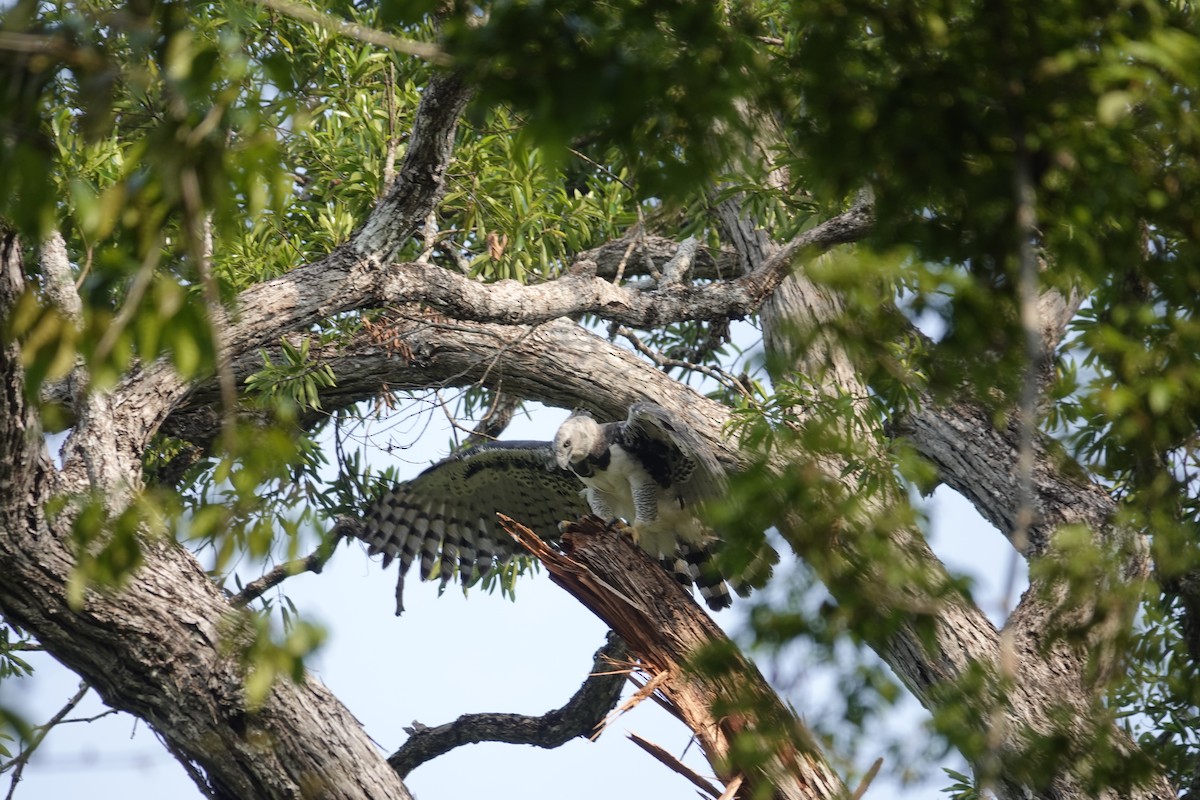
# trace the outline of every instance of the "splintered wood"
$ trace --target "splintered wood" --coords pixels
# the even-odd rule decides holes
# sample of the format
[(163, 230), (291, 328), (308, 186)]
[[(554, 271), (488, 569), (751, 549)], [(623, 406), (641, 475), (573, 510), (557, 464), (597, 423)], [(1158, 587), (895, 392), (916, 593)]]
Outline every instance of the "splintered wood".
[[(747, 660), (677, 580), (621, 532), (624, 526), (610, 526), (593, 515), (563, 525), (561, 553), (514, 520), (500, 514), (500, 525), (544, 564), (552, 580), (591, 610), (623, 638), (649, 679), (632, 701), (660, 694), (696, 736), (716, 775), (727, 785), (722, 797), (745, 798), (769, 796), (777, 800), (823, 800), (846, 795), (841, 780), (826, 763), (809, 731), (781, 701), (753, 664)], [(758, 751), (746, 765), (736, 764), (736, 754), (748, 747)], [(697, 654), (705, 654), (704, 667), (696, 666)]]

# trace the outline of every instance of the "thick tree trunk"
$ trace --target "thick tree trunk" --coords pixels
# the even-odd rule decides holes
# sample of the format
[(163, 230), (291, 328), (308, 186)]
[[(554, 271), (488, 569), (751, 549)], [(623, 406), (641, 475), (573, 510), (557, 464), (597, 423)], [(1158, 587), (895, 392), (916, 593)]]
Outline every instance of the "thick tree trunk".
[[(0, 439), (4, 444), (0, 476), (0, 612), (33, 634), (48, 651), (87, 680), (111, 707), (131, 712), (151, 724), (179, 759), (197, 765), (205, 774), (202, 789), (216, 797), (263, 798), (348, 798), (409, 797), (403, 784), (348, 711), (315, 679), (299, 685), (280, 681), (259, 709), (247, 707), (243, 672), (236, 659), (239, 615), (190, 554), (168, 541), (146, 541), (143, 564), (119, 591), (86, 591), (80, 604), (71, 603), (69, 595), (76, 558), (71, 546), (71, 514), (48, 517), (44, 509), (64, 484), (51, 465), (35, 411), (26, 403), (24, 373), (18, 345), (9, 343), (0, 352), (0, 375), (5, 391), (0, 404)], [(19, 247), (10, 235), (1, 244), (0, 306), (7, 311), (23, 289)], [(77, 446), (103, 448), (105, 443), (82, 441)]]

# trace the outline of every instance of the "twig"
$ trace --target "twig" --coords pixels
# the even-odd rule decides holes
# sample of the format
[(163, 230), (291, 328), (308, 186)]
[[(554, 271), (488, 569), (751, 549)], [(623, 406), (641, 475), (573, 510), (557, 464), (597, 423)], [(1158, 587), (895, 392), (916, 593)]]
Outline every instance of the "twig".
[(879, 756), (867, 772), (850, 798), (850, 800), (861, 800), (870, 785), (879, 772), (884, 760)]
[(587, 737), (602, 721), (619, 699), (626, 676), (623, 672), (612, 673), (609, 669), (610, 663), (624, 659), (626, 652), (625, 643), (610, 631), (605, 643), (595, 654), (591, 674), (565, 705), (540, 717), (515, 714), (471, 714), (463, 716), (451, 723), (432, 728), (414, 726), (409, 739), (387, 761), (404, 778), (416, 767), (461, 745), (488, 741), (534, 745), (545, 748), (555, 748), (577, 737)]
[[(642, 247), (643, 265), (650, 277), (657, 283), (661, 280), (662, 276), (649, 254), (647, 248)], [(645, 214), (640, 204), (637, 208), (638, 219), (637, 234), (637, 238), (639, 242), (643, 241), (647, 227), (646, 223)]]
[(616, 325), (612, 330), (613, 334), (621, 336), (627, 340), (638, 352), (650, 359), (660, 368), (679, 368), (697, 372), (711, 378), (727, 388), (738, 392), (747, 398), (753, 401), (753, 395), (741, 382), (738, 378), (727, 372), (718, 368), (668, 357), (646, 345), (635, 332), (623, 325)]
[(192, 781), (209, 800), (226, 800), (226, 796), (216, 790), (208, 778), (198, 769), (193, 761), (169, 740), (156, 732), (157, 738), (179, 763)]
[(307, 572), (320, 574), (342, 536), (338, 534), (330, 537), (329, 541), (323, 543), (312, 553), (304, 558), (294, 559), (279, 565), (247, 585), (230, 600), (231, 604), (238, 608), (244, 607), (267, 591), (293, 576)]
[(395, 133), (396, 124), (395, 93), (395, 77), (394, 64), (389, 62), (385, 88), (386, 104), (388, 120), (387, 141), (382, 183), (380, 189), (380, 197), (387, 193), (395, 177), (395, 160), (398, 142)]
[(111, 324), (107, 326), (92, 356), (92, 363), (102, 363), (111, 351), (131, 320), (151, 282), (160, 260), (161, 254), (160, 243), (156, 240), (148, 245), (146, 254), (127, 292), (122, 306)]
[[(437, 405), (441, 408), (446, 419), (455, 433), (462, 432), (468, 435), (467, 440), (460, 442), (456, 441), (455, 450), (460, 449), (469, 443), (471, 438), (476, 436), (476, 429), (469, 429), (459, 421), (449, 410), (447, 402), (443, 397), (440, 390), (435, 390), (434, 394), (437, 401)], [(461, 393), (458, 398), (461, 399)]]
[(180, 174), (180, 194), (184, 205), (186, 242), (188, 253), (200, 275), (202, 291), (216, 360), (216, 373), (222, 409), (222, 430), (226, 446), (232, 448), (237, 409), (237, 390), (229, 353), (224, 345), (227, 316), (212, 267), (213, 242), (211, 214), (204, 213), (199, 178), (195, 167), (187, 167)]
[(59, 724), (91, 723), (108, 716), (112, 716), (120, 713), (120, 710), (110, 708), (88, 717), (76, 717), (60, 720)]
[(638, 746), (669, 768), (687, 779), (712, 798), (719, 798), (722, 793), (708, 781), (685, 765), (663, 748), (632, 732), (627, 735)]
[(1015, 136), (1018, 146), (1015, 174), (1016, 214), (1016, 233), (1018, 240), (1019, 268), (1017, 291), (1026, 362), (1019, 399), (1018, 414), (1019, 437), (1018, 452), (1018, 505), (1012, 539), (1014, 568), (1010, 568), (1006, 592), (1006, 604), (1014, 591), (1017, 555), (1028, 550), (1030, 530), (1035, 521), (1034, 460), (1033, 440), (1037, 422), (1036, 412), (1041, 364), (1044, 357), (1043, 342), (1040, 330), (1037, 256), (1034, 242), (1036, 235), (1036, 198), (1028, 155), (1023, 146), (1024, 136)]
[(636, 192), (635, 187), (610, 170), (610, 169), (600, 164), (577, 150), (568, 147), (566, 151), (577, 157), (603, 172), (611, 178), (619, 183), (631, 192)]
[(24, 749), (11, 761), (0, 768), (0, 773), (13, 769), (10, 787), (5, 800), (12, 800), (17, 785), (21, 779), (23, 771), (33, 753), (44, 740), (52, 728), (62, 722), (68, 713), (76, 707), (90, 688), (86, 681), (81, 681), (78, 690), (66, 703), (47, 723), (38, 727), (28, 746)]
[(90, 271), (93, 264), (94, 254), (94, 245), (87, 241), (86, 236), (82, 236), (85, 249), (85, 259), (83, 265), (79, 268), (79, 273), (75, 281), (75, 287), (77, 291), (82, 287)]
[(612, 283), (619, 286), (623, 278), (629, 257), (635, 247), (639, 242), (641, 236), (632, 236), (618, 264)]
[(436, 65), (447, 66), (451, 63), (450, 57), (435, 45), (403, 39), (376, 29), (323, 14), (315, 9), (290, 0), (256, 0), (259, 4), (285, 15), (301, 21), (315, 24), (327, 31), (366, 43), (383, 47), (405, 54), (423, 58)]

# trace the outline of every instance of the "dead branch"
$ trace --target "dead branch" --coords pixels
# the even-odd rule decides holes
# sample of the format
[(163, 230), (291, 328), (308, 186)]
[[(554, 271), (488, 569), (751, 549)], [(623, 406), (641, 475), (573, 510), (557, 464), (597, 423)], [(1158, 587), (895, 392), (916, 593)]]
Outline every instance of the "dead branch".
[(13, 768), (9, 792), (6, 796), (6, 800), (12, 799), (25, 767), (28, 763), (30, 758), (53, 728), (63, 722), (68, 714), (76, 707), (90, 688), (89, 684), (85, 681), (81, 681), (76, 692), (48, 722), (37, 729), (28, 745), (14, 758), (0, 768), (0, 773)]
[(592, 515), (564, 526), (563, 553), (553, 550), (527, 528), (500, 514), (501, 525), (544, 564), (553, 580), (596, 614), (629, 644), (629, 651), (696, 736), (717, 776), (726, 783), (743, 779), (734, 796), (744, 798), (767, 796), (781, 800), (840, 798), (846, 791), (801, 721), (784, 705), (759, 672), (677, 582), (634, 543)]
[(613, 671), (612, 666), (626, 657), (626, 645), (614, 634), (610, 632), (605, 643), (595, 654), (591, 672), (580, 688), (565, 705), (538, 717), (517, 714), (487, 713), (463, 715), (453, 722), (431, 728), (420, 728), (413, 731), (407, 741), (387, 760), (402, 778), (418, 766), (459, 746), (487, 741), (534, 745), (545, 748), (555, 748), (577, 737), (589, 738), (618, 701), (626, 676), (624, 671)]

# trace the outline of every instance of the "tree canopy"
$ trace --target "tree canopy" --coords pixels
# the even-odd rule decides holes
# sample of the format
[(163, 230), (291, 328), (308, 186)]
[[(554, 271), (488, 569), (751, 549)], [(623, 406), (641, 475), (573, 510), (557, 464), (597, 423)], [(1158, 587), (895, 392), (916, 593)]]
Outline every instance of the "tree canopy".
[[(688, 642), (668, 617), (623, 630), (632, 656), (689, 722), (714, 713), (726, 739), (702, 742), (736, 796), (837, 797), (852, 742), (902, 690), (931, 712), (930, 738), (962, 753), (974, 771), (952, 789), (961, 796), (1175, 797), (1200, 785), (1195, 662), (1200, 655), (1199, 402), (1200, 37), (1193, 5), (1182, 0), (1039, 4), (985, 0), (904, 1), (357, 3), (334, 0), (16, 3), (0, 12), (0, 703), (2, 769), (18, 772), (41, 736), (4, 701), (4, 680), (27, 673), (23, 649), (42, 648), (117, 707), (146, 721), (209, 797), (404, 796), (403, 771), (376, 749), (346, 709), (304, 671), (325, 633), (267, 592), (338, 557), (369, 501), (400, 474), (380, 454), (421, 438), (409, 421), (447, 413), (468, 442), (498, 436), (527, 401), (621, 419), (632, 402), (658, 402), (709, 442), (732, 478), (730, 495), (707, 510), (731, 573), (746, 569), (767, 544), (796, 558), (744, 604), (746, 649), (763, 656), (802, 641), (838, 671), (849, 734), (807, 729), (771, 694), (729, 690), (755, 684), (753, 667), (729, 647), (704, 648), (657, 674), (644, 628)], [(1027, 563), (1031, 585), (999, 625), (930, 549), (919, 497), (941, 485), (963, 495)], [(472, 588), (514, 594), (533, 556)], [(246, 563), (260, 565), (261, 579), (242, 585)], [(689, 689), (718, 699), (686, 706)]]

